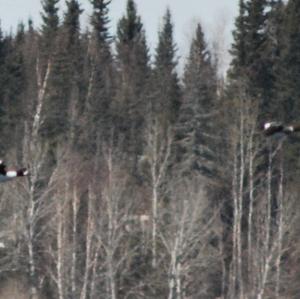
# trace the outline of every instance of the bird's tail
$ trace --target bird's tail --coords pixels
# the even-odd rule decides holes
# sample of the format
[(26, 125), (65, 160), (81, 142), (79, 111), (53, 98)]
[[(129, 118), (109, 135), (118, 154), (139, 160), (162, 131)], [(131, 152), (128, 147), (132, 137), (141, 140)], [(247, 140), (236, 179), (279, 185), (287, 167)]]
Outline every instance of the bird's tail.
[(17, 171), (17, 176), (27, 176), (29, 173), (27, 169), (25, 168), (23, 168)]
[(300, 124), (298, 123), (296, 124), (294, 124), (293, 127), (293, 131), (298, 132), (300, 131)]

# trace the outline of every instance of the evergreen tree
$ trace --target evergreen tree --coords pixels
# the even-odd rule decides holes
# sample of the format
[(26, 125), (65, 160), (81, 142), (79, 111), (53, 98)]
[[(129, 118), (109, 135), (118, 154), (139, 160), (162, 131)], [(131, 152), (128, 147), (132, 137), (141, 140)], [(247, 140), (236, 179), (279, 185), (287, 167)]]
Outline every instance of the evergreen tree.
[(245, 2), (240, 0), (240, 10), (238, 18), (236, 20), (236, 28), (233, 33), (234, 39), (234, 43), (232, 47), (231, 53), (233, 57), (229, 77), (231, 80), (231, 87), (244, 92), (259, 108), (261, 116), (267, 114), (270, 108), (270, 103), (273, 94), (274, 82), (272, 79), (273, 60), (263, 54), (268, 46), (266, 30), (267, 10), (270, 4), (265, 0), (254, 0)]
[(80, 15), (83, 11), (84, 10), (80, 9), (80, 4), (75, 0), (68, 0), (70, 1), (66, 1), (67, 10), (64, 15), (63, 26), (64, 36), (66, 37), (66, 41), (65, 41), (67, 49), (72, 51), (70, 56), (72, 56), (72, 52), (77, 51), (79, 50), (80, 34)]
[[(6, 62), (7, 56), (10, 51), (8, 51), (9, 40), (11, 40), (8, 38), (3, 36), (2, 30), (0, 27), (0, 92), (0, 125), (1, 129), (0, 130), (1, 136), (6, 136), (8, 119), (7, 121), (7, 109), (6, 105), (7, 101), (6, 100), (7, 88), (8, 72), (7, 74)], [(5, 150), (8, 149), (6, 148), (4, 143), (2, 143), (0, 149), (0, 154), (3, 155)]]
[(59, 25), (58, 9), (57, 5), (59, 1), (60, 0), (43, 0), (42, 3), (43, 13), (41, 14), (42, 18), (42, 23), (41, 32), (43, 40), (43, 44), (42, 45), (44, 49), (45, 51), (46, 49), (51, 50), (53, 46), (53, 42), (55, 39)]
[(117, 57), (118, 79), (117, 84), (118, 88), (114, 104), (116, 116), (118, 120), (118, 124), (119, 132), (124, 135), (126, 141), (124, 145), (130, 153), (142, 153), (143, 137), (142, 131), (144, 124), (144, 117), (147, 106), (147, 102), (145, 100), (146, 90), (149, 74), (149, 61), (148, 52), (145, 35), (141, 19), (137, 14), (136, 6), (133, 0), (128, 0), (127, 5), (126, 15), (122, 17), (118, 24), (116, 45), (117, 53)]
[(216, 131), (214, 125), (216, 121), (217, 77), (207, 45), (204, 39), (204, 35), (200, 24), (198, 24), (195, 36), (192, 42), (188, 59), (185, 69), (183, 81), (184, 85), (183, 92), (183, 102), (180, 110), (177, 128), (177, 132), (178, 158), (181, 172), (188, 174), (193, 173), (199, 173), (205, 176), (210, 177), (216, 176), (214, 165)]
[(83, 142), (85, 151), (88, 156), (93, 156), (99, 152), (100, 140), (103, 141), (110, 135), (111, 126), (110, 119), (111, 112), (110, 111), (114, 91), (113, 64), (113, 60), (111, 52), (111, 37), (108, 32), (109, 20), (108, 16), (110, 1), (104, 0), (92, 0), (93, 12), (90, 20), (92, 28), (92, 32), (88, 42), (89, 43), (86, 64), (86, 86), (87, 84), (84, 120), (85, 118), (84, 127)]
[[(5, 115), (3, 118), (4, 121), (3, 126), (4, 131), (2, 133), (3, 138), (8, 140), (4, 143), (6, 144), (6, 149), (9, 147), (13, 147), (20, 150), (15, 144), (16, 140), (21, 139), (24, 120), (23, 105), (23, 99), (25, 88), (25, 70), (23, 50), (25, 39), (25, 32), (24, 23), (19, 23), (17, 29), (16, 37), (9, 36), (3, 39), (2, 49), (3, 57), (2, 55), (3, 60), (0, 64), (2, 69), (2, 77), (0, 80), (1, 92), (3, 97), (2, 108)], [(14, 137), (10, 138), (7, 138), (8, 135)]]
[(42, 79), (45, 75), (49, 60), (55, 51), (57, 43), (56, 39), (59, 26), (58, 7), (57, 7), (59, 0), (43, 0), (42, 3), (43, 12), (41, 14), (42, 17), (41, 34), (39, 42), (39, 67), (41, 73), (40, 76)]
[[(300, 95), (300, 81), (299, 77), (300, 59), (300, 30), (299, 26), (300, 14), (300, 5), (299, 1), (289, 0), (285, 7), (282, 3), (278, 8), (278, 15), (283, 16), (280, 36), (279, 51), (279, 56), (276, 71), (276, 95), (275, 97), (277, 101), (274, 113), (278, 118), (289, 123), (299, 121), (300, 105), (299, 97)], [(299, 149), (299, 136), (293, 136), (286, 145), (285, 152), (285, 167), (290, 176), (290, 182), (293, 182), (293, 178), (297, 178), (299, 173), (300, 166), (298, 157)]]
[(23, 23), (19, 23), (16, 36), (13, 42), (13, 48), (12, 50), (7, 58), (7, 65), (11, 80), (9, 89), (8, 98), (9, 111), (10, 121), (10, 132), (14, 132), (16, 135), (14, 139), (16, 140), (21, 139), (23, 132), (24, 115), (23, 112), (24, 105), (23, 104), (23, 99), (26, 86), (25, 85), (25, 73), (24, 54), (25, 32), (25, 27)]
[(60, 38), (62, 46), (59, 55), (63, 57), (63, 62), (65, 65), (65, 85), (67, 85), (65, 92), (65, 98), (68, 99), (68, 118), (70, 123), (69, 132), (70, 143), (74, 145), (78, 139), (74, 136), (78, 133), (80, 109), (81, 103), (83, 99), (84, 81), (82, 80), (83, 72), (83, 62), (84, 58), (82, 42), (81, 43), (80, 22), (80, 16), (83, 11), (80, 7), (78, 0), (71, 0), (66, 2), (67, 10), (65, 13)]
[(105, 43), (110, 39), (109, 28), (108, 29), (109, 19), (108, 14), (109, 10), (109, 6), (112, 0), (90, 0), (91, 3), (93, 7), (93, 14), (91, 18), (91, 24), (93, 28), (93, 33), (96, 40), (100, 43), (102, 42)]
[(123, 84), (127, 84), (132, 87), (136, 97), (139, 97), (143, 87), (145, 86), (145, 78), (148, 72), (148, 64), (149, 58), (146, 43), (145, 33), (143, 29), (143, 25), (140, 18), (137, 14), (136, 6), (133, 0), (128, 0), (127, 5), (127, 14), (121, 18), (118, 24), (117, 31), (117, 40), (116, 44), (117, 52), (117, 64), (122, 75)]
[(279, 67), (277, 75), (277, 92), (279, 100), (283, 120), (290, 122), (293, 121), (298, 121), (300, 110), (300, 103), (299, 99), (300, 91), (299, 78), (300, 56), (300, 29), (298, 25), (300, 17), (300, 4), (298, 1), (290, 0), (287, 4), (285, 11), (282, 38), (284, 42), (281, 49)]
[(39, 56), (39, 44), (38, 46), (39, 35), (38, 31), (34, 28), (33, 23), (30, 18), (28, 21), (28, 29), (25, 34), (24, 51), (23, 57), (24, 55), (25, 71), (26, 89), (24, 97), (24, 102), (25, 102), (23, 114), (27, 115), (26, 116), (26, 121), (32, 118), (35, 112), (35, 108), (37, 96), (37, 74), (37, 65), (38, 61), (37, 57)]
[(284, 12), (285, 6), (281, 0), (280, 0), (270, 2), (270, 9), (267, 14), (266, 25), (266, 39), (263, 46), (264, 50), (262, 53), (262, 59), (266, 62), (264, 65), (267, 78), (266, 79), (269, 89), (265, 91), (265, 96), (268, 100), (265, 107), (266, 115), (275, 119), (282, 119), (283, 115), (282, 113), (283, 111), (279, 104), (277, 92), (277, 77), (279, 74), (279, 68), (281, 57), (281, 53), (285, 43), (284, 41), (285, 37), (284, 38), (283, 30)]
[(235, 22), (235, 29), (233, 32), (233, 36), (234, 42), (230, 52), (232, 56), (231, 67), (229, 71), (229, 75), (232, 79), (236, 79), (240, 76), (243, 71), (243, 69), (246, 65), (246, 55), (247, 51), (246, 46), (246, 27), (245, 23), (246, 23), (245, 17), (246, 11), (244, 0), (239, 0), (239, 14)]
[(168, 8), (163, 19), (163, 25), (159, 35), (158, 45), (156, 49), (153, 74), (153, 87), (154, 93), (153, 102), (153, 106), (155, 114), (160, 115), (161, 120), (165, 127), (175, 123), (177, 117), (180, 104), (180, 92), (179, 81), (176, 69), (177, 65), (176, 54), (176, 46), (173, 40), (173, 25), (171, 19), (171, 13)]
[(41, 134), (50, 141), (56, 143), (61, 136), (65, 138), (70, 128), (69, 108), (72, 102), (70, 97), (77, 97), (78, 103), (78, 87), (80, 75), (80, 56), (81, 52), (80, 47), (80, 31), (79, 18), (82, 11), (77, 0), (66, 1), (67, 7), (62, 26), (58, 29), (56, 19), (57, 9), (53, 6), (58, 2), (50, 1), (44, 8), (49, 14), (52, 13), (48, 18), (44, 18), (43, 28), (45, 33), (44, 40), (48, 41), (47, 36), (55, 39), (54, 42), (56, 44), (49, 53), (51, 60), (51, 70), (47, 92), (46, 100), (43, 111), (45, 120), (41, 129)]

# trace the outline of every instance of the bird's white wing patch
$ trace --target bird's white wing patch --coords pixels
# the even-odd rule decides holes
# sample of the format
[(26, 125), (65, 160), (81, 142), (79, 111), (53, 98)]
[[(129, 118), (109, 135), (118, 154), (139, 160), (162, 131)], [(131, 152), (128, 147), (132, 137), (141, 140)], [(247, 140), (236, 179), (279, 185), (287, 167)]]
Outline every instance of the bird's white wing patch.
[(269, 122), (264, 124), (264, 129), (266, 130), (271, 127), (272, 124)]
[(17, 176), (17, 172), (15, 171), (14, 171), (10, 170), (12, 171), (7, 171), (6, 176), (12, 178), (12, 177), (16, 177)]

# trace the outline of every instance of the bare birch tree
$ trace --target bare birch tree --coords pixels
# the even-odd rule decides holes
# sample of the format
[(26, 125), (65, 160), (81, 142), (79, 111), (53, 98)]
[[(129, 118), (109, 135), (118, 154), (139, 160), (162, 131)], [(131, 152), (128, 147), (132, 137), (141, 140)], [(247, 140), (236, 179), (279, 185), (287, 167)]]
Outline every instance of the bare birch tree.
[(120, 291), (123, 295), (122, 298), (126, 298), (126, 289), (123, 283), (124, 277), (130, 278), (129, 271), (135, 251), (135, 246), (129, 247), (132, 232), (130, 226), (127, 225), (130, 221), (134, 213), (135, 207), (133, 194), (128, 195), (130, 188), (128, 188), (129, 176), (122, 167), (124, 161), (119, 151), (111, 145), (105, 145), (102, 150), (103, 158), (103, 162), (100, 176), (102, 181), (93, 180), (89, 186), (88, 211), (87, 235), (86, 248), (86, 258), (83, 284), (88, 291), (82, 288), (81, 299), (88, 298), (86, 294), (91, 294), (92, 298), (108, 298), (115, 299), (121, 298)]
[(42, 111), (45, 100), (49, 78), (51, 70), (51, 61), (49, 60), (45, 76), (43, 78), (38, 59), (36, 65), (36, 74), (38, 90), (37, 97), (37, 101), (34, 114), (33, 115), (32, 123), (27, 122), (25, 125), (24, 152), (24, 159), (29, 167), (30, 171), (30, 178), (26, 187), (27, 191), (27, 196), (26, 200), (28, 203), (26, 212), (26, 216), (25, 226), (27, 230), (26, 235), (28, 248), (29, 270), (31, 281), (31, 297), (34, 298), (37, 296), (37, 287), (38, 289), (36, 262), (35, 253), (36, 231), (37, 225), (40, 219), (45, 216), (46, 211), (43, 200), (43, 191), (38, 189), (38, 184), (43, 175), (42, 173), (44, 164), (46, 161), (46, 155), (45, 144), (41, 143), (38, 133), (43, 121)]
[(146, 147), (144, 156), (140, 160), (140, 167), (142, 170), (142, 174), (146, 179), (149, 184), (151, 192), (152, 218), (152, 266), (154, 269), (157, 265), (157, 223), (159, 218), (160, 200), (162, 196), (162, 185), (166, 180), (167, 170), (171, 152), (171, 146), (173, 138), (173, 132), (169, 129), (166, 134), (158, 118), (151, 116), (148, 120), (146, 132)]
[(158, 229), (158, 236), (163, 243), (167, 254), (167, 262), (162, 263), (166, 267), (167, 277), (168, 293), (167, 298), (171, 299), (176, 298), (208, 298), (218, 295), (218, 291), (215, 290), (210, 281), (209, 276), (212, 275), (221, 280), (221, 267), (219, 250), (218, 246), (221, 235), (218, 208), (214, 209), (210, 206), (202, 184), (199, 179), (194, 181), (188, 181), (178, 184), (172, 186), (171, 201), (168, 207), (161, 212)]

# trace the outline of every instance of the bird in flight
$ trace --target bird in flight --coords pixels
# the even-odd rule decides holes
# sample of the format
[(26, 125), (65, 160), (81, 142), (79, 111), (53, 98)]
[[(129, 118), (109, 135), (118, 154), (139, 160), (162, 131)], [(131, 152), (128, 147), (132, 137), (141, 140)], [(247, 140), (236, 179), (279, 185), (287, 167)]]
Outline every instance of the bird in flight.
[(8, 181), (13, 179), (17, 177), (21, 177), (26, 176), (30, 173), (28, 171), (26, 168), (22, 168), (18, 170), (8, 170), (7, 171), (6, 166), (3, 161), (4, 160), (0, 160), (0, 183)]
[(265, 122), (263, 128), (264, 133), (266, 136), (281, 135), (289, 135), (295, 132), (296, 132), (300, 131), (300, 125), (286, 125), (282, 123), (278, 122)]

